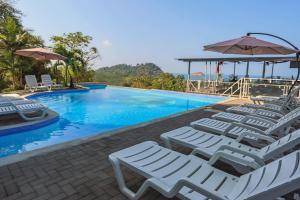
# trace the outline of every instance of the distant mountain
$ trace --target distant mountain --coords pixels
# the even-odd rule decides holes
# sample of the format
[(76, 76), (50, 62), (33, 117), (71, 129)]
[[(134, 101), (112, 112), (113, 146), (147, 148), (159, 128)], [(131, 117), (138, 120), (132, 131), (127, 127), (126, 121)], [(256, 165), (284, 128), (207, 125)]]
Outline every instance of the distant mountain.
[(163, 72), (158, 66), (152, 63), (146, 63), (144, 64), (138, 64), (135, 66), (124, 64), (115, 65), (110, 67), (106, 67), (97, 69), (96, 72), (95, 77), (95, 81), (104, 82), (108, 82), (109, 84), (116, 85), (124, 85), (126, 78), (130, 77), (139, 76), (157, 76)]

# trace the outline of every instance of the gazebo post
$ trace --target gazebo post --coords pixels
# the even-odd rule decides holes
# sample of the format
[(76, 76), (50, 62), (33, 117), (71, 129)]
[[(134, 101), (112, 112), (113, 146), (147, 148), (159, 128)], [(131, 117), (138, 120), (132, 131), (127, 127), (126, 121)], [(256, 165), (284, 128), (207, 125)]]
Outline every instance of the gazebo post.
[(274, 66), (274, 61), (272, 64), (271, 77), (272, 80), (273, 78)]
[(209, 75), (209, 83), (211, 80), (211, 62), (210, 62)]
[(189, 91), (190, 91), (190, 71), (191, 65), (191, 61), (188, 61), (188, 73), (187, 82), (187, 86), (186, 90)]
[(235, 77), (233, 77), (235, 80), (236, 68), (236, 62), (234, 62), (234, 67), (233, 76)]
[(248, 78), (249, 78), (249, 61), (247, 61), (246, 73), (245, 77)]
[(265, 74), (266, 62), (264, 60), (263, 65), (262, 78), (265, 78)]

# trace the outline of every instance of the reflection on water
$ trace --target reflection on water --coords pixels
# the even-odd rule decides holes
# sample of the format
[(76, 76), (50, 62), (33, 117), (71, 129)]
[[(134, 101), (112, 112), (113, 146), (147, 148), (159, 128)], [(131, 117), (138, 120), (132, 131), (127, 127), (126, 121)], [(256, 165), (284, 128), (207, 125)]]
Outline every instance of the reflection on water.
[(137, 90), (114, 87), (108, 87), (101, 89), (97, 89), (86, 92), (56, 93), (50, 93), (46, 95), (37, 96), (32, 98), (40, 101), (56, 112), (60, 113), (60, 119), (55, 123), (38, 129), (0, 137), (0, 157), (10, 155), (43, 147), (50, 145), (72, 140), (123, 127), (155, 119), (173, 114), (217, 102), (223, 99), (219, 98), (205, 97), (190, 98), (191, 96), (184, 94), (167, 94), (160, 92), (152, 92), (141, 90)]

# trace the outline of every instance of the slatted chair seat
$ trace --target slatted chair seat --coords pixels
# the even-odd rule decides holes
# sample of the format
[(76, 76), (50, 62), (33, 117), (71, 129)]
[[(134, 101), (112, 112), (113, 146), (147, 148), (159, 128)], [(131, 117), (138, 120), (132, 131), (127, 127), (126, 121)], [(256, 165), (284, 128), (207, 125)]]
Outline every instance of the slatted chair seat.
[(270, 127), (275, 124), (271, 121), (267, 121), (266, 119), (262, 119), (258, 117), (250, 116), (246, 116), (238, 114), (225, 112), (220, 112), (211, 116), (213, 117), (211, 118), (227, 122), (233, 122), (244, 123), (248, 125), (256, 127), (261, 129), (264, 130)]
[(258, 109), (246, 107), (239, 106), (235, 106), (227, 109), (225, 110), (228, 112), (244, 115), (256, 115), (273, 119), (277, 120), (283, 116), (284, 115), (277, 112), (273, 112), (268, 110)]
[(8, 105), (3, 105), (5, 106), (0, 106), (0, 115), (5, 115), (15, 113), (17, 112), (17, 110), (14, 106)]

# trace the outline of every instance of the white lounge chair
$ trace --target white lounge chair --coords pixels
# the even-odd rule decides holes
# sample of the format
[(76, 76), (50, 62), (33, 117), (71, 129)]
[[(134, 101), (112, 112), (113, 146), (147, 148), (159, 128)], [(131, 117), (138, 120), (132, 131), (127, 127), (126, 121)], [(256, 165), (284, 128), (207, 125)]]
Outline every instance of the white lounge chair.
[(226, 111), (229, 112), (238, 114), (247, 115), (257, 115), (257, 116), (269, 118), (274, 119), (278, 119), (284, 116), (285, 112), (284, 114), (280, 114), (280, 113), (267, 110), (262, 109), (258, 109), (246, 107), (239, 106), (235, 106), (233, 107), (227, 108)]
[[(3, 116), (11, 114), (17, 114), (25, 120), (28, 121), (43, 119), (47, 114), (48, 112), (47, 113), (48, 108), (45, 106), (43, 104), (32, 101), (24, 100), (17, 100), (19, 101), (1, 102), (0, 105), (0, 116)], [(35, 115), (36, 116), (31, 116), (31, 115)]]
[(295, 112), (296, 112), (300, 111), (300, 107), (290, 112), (278, 119), (277, 120), (270, 118), (258, 115), (243, 115), (232, 113), (224, 112), (220, 112), (211, 116), (213, 117), (211, 118), (215, 119), (228, 122), (235, 122), (242, 123), (259, 128), (263, 130), (267, 129), (274, 125), (274, 124), (280, 122), (278, 121), (283, 120), (290, 115), (291, 115)]
[(51, 90), (53, 88), (62, 87), (62, 85), (60, 84), (58, 84), (52, 81), (51, 76), (48, 74), (43, 74), (42, 76), (41, 74), (42, 85), (47, 87)]
[(279, 156), (286, 152), (292, 150), (296, 146), (300, 144), (300, 130), (295, 131), (264, 147), (260, 149), (243, 144), (231, 138), (221, 135), (216, 135), (209, 133), (197, 130), (190, 127), (185, 126), (162, 134), (160, 137), (164, 142), (167, 147), (171, 149), (171, 144), (173, 143), (193, 149), (192, 155), (199, 154), (209, 159), (209, 163), (212, 165), (218, 160), (220, 159), (231, 165), (239, 171), (242, 172), (246, 169), (250, 168), (254, 169), (265, 165), (266, 161), (275, 160)]
[(246, 124), (264, 130), (269, 128), (275, 124), (275, 122), (270, 120), (268, 120), (265, 118), (261, 118), (257, 116), (247, 115), (246, 116), (238, 114), (226, 112), (220, 112), (211, 116), (214, 120), (215, 119), (227, 122), (236, 122)]
[[(274, 199), (292, 192), (299, 188), (300, 180), (300, 170), (299, 163), (300, 151), (294, 152), (251, 172), (239, 177), (227, 173), (208, 164), (207, 161), (192, 155), (185, 155), (160, 146), (154, 142), (144, 142), (125, 149), (121, 150), (110, 155), (109, 158), (114, 169), (116, 179), (122, 193), (132, 200), (137, 200), (144, 194), (147, 189), (152, 188), (168, 198), (177, 196), (181, 199), (200, 200), (214, 199), (219, 200), (248, 200), (252, 199), (259, 200)], [(137, 173), (146, 178), (146, 180), (136, 193), (130, 190), (126, 185), (121, 169), (121, 165)]]
[(277, 97), (269, 96), (263, 96), (253, 97), (249, 98), (254, 102), (252, 103), (258, 104), (269, 103), (273, 104), (282, 105), (287, 99), (288, 98), (293, 98), (291, 99), (295, 100), (299, 94), (300, 86), (297, 86), (292, 89), (292, 91), (286, 96)]
[(252, 144), (251, 145), (259, 147), (261, 146), (260, 142), (273, 142), (276, 140), (273, 138), (281, 137), (295, 130), (292, 126), (300, 119), (300, 111), (295, 112), (281, 120), (280, 121), (264, 131), (254, 127), (244, 124), (234, 122), (230, 123), (209, 118), (205, 118), (192, 122), (191, 125), (196, 128), (214, 133), (219, 135), (223, 135), (238, 139), (239, 142), (243, 139)]
[(298, 107), (299, 105), (297, 101), (296, 96), (298, 95), (300, 88), (299, 86), (292, 90), (291, 93), (282, 101), (278, 102), (274, 104), (270, 103), (260, 104), (245, 104), (241, 106), (243, 106), (252, 108), (269, 110), (283, 114), (288, 112)]
[(47, 86), (44, 86), (40, 84), (38, 84), (37, 80), (35, 76), (36, 75), (25, 75), (25, 82), (26, 80), (25, 90), (28, 89), (32, 92), (36, 91), (37, 90), (47, 90)]

